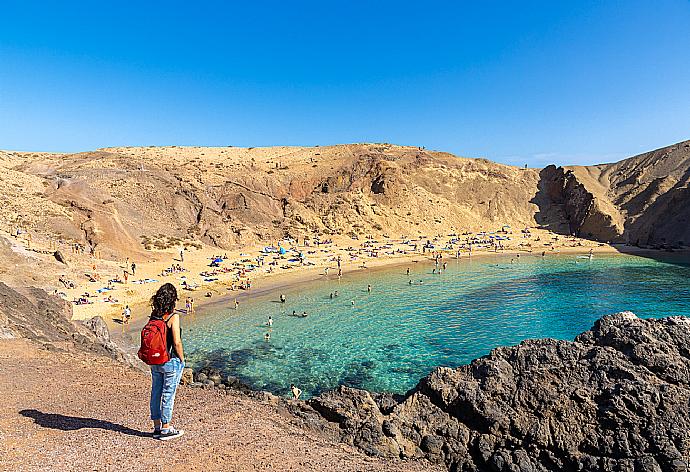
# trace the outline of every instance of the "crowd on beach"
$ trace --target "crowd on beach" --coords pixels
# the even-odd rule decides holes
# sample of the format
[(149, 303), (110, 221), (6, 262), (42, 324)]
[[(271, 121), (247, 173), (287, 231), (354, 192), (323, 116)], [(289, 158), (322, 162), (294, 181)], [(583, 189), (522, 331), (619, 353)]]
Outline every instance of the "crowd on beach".
[(92, 247), (77, 243), (66, 244), (74, 254), (86, 254), (93, 263), (91, 268), (80, 275), (74, 269), (70, 275), (62, 274), (56, 280), (55, 294), (72, 302), (77, 308), (75, 314), (78, 318), (83, 306), (91, 306), (83, 316), (113, 312), (145, 301), (144, 291), (136, 287), (167, 279), (185, 292), (202, 291), (200, 297), (210, 298), (235, 292), (250, 290), (258, 279), (271, 274), (292, 272), (313, 267), (320, 267), (324, 276), (342, 277), (344, 270), (366, 269), (372, 265), (380, 265), (392, 259), (420, 256), (433, 259), (438, 254), (458, 258), (478, 253), (510, 251), (528, 253), (536, 246), (542, 254), (568, 246), (582, 245), (582, 240), (572, 237), (559, 236), (544, 230), (526, 228), (516, 231), (505, 226), (492, 232), (452, 232), (434, 235), (401, 236), (395, 239), (386, 234), (380, 235), (324, 237), (318, 234), (297, 239), (284, 239), (262, 247), (245, 248), (240, 251), (220, 254), (197, 249), (180, 248), (169, 256), (172, 260), (161, 268), (161, 253), (152, 260), (131, 260), (127, 258), (118, 265), (97, 259), (98, 252)]

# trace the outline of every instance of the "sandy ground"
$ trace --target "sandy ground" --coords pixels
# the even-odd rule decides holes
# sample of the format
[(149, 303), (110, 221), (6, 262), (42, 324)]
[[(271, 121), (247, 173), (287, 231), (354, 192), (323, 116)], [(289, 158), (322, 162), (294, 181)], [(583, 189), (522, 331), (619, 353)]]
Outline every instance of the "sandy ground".
[(0, 340), (0, 445), (0, 470), (25, 471), (62, 470), (164, 471), (227, 470), (308, 470), (371, 471), (421, 471), (434, 469), (423, 463), (385, 462), (368, 457), (348, 446), (333, 442), (319, 433), (307, 431), (296, 425), (289, 414), (272, 405), (238, 395), (180, 387), (173, 421), (177, 427), (185, 429), (185, 436), (165, 443), (149, 438), (148, 403), (149, 379), (146, 375), (123, 367), (108, 360), (80, 353), (47, 352), (24, 340)]

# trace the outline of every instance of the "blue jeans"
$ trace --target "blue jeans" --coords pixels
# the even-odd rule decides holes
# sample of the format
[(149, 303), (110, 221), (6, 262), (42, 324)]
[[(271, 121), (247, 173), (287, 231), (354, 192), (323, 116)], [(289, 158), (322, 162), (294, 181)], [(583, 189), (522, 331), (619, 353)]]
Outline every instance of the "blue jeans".
[(170, 423), (172, 416), (176, 390), (181, 378), (184, 365), (179, 358), (174, 357), (162, 365), (151, 365), (152, 385), (150, 405), (151, 417), (152, 420), (159, 420), (164, 424)]

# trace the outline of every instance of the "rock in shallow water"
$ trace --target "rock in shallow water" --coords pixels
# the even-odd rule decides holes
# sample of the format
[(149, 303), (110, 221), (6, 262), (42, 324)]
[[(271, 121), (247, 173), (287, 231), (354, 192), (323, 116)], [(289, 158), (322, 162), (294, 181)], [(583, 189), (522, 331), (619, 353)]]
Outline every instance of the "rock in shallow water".
[(628, 312), (601, 318), (591, 329), (570, 342), (549, 339), (525, 341), (518, 346), (494, 349), (489, 355), (456, 369), (438, 368), (396, 404), (362, 390), (342, 387), (309, 400), (308, 404), (330, 423), (338, 425), (341, 439), (373, 455), (419, 458), (446, 464), (450, 469), (474, 471), (619, 470), (669, 471), (684, 470), (684, 457), (688, 457), (690, 416), (690, 326), (685, 318), (642, 320)]

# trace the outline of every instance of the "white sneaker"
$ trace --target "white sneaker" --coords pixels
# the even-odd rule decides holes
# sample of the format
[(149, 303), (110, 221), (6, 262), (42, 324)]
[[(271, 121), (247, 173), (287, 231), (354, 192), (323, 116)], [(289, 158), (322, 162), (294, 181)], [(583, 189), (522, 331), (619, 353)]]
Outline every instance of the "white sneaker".
[(184, 434), (184, 430), (176, 430), (175, 428), (171, 427), (166, 430), (161, 430), (159, 438), (161, 441), (165, 441), (177, 438), (183, 435)]

